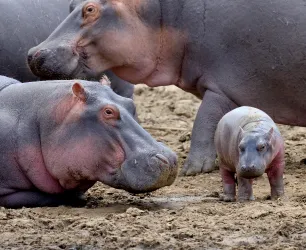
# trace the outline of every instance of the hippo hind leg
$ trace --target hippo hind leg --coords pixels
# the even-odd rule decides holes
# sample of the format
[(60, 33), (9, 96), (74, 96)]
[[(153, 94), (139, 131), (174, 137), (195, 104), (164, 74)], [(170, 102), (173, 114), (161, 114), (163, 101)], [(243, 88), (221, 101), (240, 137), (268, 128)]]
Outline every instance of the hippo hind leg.
[(70, 191), (63, 194), (51, 194), (45, 193), (38, 191), (33, 190), (33, 191), (27, 190), (29, 191), (21, 191), (17, 192), (4, 196), (0, 197), (0, 206), (8, 208), (34, 207), (42, 207), (47, 206), (54, 207), (58, 206), (63, 205), (78, 207), (86, 205), (86, 200), (83, 198), (81, 193), (74, 192)]
[(244, 178), (238, 176), (238, 201), (241, 201), (239, 202), (254, 200), (252, 184), (253, 180), (252, 179), (248, 179)]
[(222, 164), (220, 164), (220, 173), (222, 178), (223, 186), (223, 191), (224, 191), (223, 195), (220, 196), (220, 200), (224, 201), (229, 202), (235, 201), (236, 192), (235, 173), (227, 170), (223, 167), (222, 168)]

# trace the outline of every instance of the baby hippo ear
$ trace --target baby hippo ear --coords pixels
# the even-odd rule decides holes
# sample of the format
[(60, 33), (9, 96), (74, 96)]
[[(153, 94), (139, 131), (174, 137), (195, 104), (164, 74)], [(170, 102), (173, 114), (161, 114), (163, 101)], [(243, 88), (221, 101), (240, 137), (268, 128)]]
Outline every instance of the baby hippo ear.
[(271, 141), (274, 130), (272, 126), (271, 129), (267, 132), (265, 136), (266, 136), (266, 139), (270, 142)]
[(111, 83), (109, 79), (106, 75), (103, 75), (101, 79), (100, 78), (100, 83), (105, 86), (111, 86)]
[(245, 133), (243, 132), (245, 132), (241, 126), (239, 126), (240, 130), (240, 133), (243, 134)]
[(73, 93), (80, 101), (85, 102), (86, 102), (87, 98), (87, 95), (85, 90), (83, 86), (82, 85), (82, 84), (76, 82), (76, 83), (73, 84), (72, 89)]

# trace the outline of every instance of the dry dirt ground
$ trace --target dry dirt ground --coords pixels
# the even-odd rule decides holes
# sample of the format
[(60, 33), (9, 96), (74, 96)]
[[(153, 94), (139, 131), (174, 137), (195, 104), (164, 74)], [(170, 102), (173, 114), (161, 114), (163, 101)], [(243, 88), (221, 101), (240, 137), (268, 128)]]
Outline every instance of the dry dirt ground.
[[(280, 126), (286, 141), (286, 156), (285, 189), (288, 200), (268, 201), (269, 189), (268, 181), (266, 176), (255, 181), (254, 188), (256, 201), (245, 203), (230, 203), (220, 202), (218, 198), (221, 188), (221, 180), (217, 170), (210, 174), (201, 175), (194, 177), (179, 177), (173, 185), (159, 190), (151, 194), (134, 196), (124, 191), (116, 190), (100, 184), (95, 185), (87, 194), (88, 203), (85, 208), (73, 208), (67, 207), (24, 209), (14, 210), (0, 208), (0, 249), (7, 249), (194, 249), (306, 249), (306, 128)], [(155, 138), (166, 143), (179, 154), (180, 166), (189, 150), (190, 136), (191, 129), (199, 102), (196, 98), (173, 87), (151, 89), (143, 86), (138, 86), (136, 90), (136, 101), (141, 122)]]

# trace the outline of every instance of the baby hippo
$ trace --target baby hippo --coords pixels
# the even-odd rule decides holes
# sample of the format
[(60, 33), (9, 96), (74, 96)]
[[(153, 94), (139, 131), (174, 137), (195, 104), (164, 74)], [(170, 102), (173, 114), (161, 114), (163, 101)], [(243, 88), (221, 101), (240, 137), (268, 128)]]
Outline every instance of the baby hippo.
[(267, 114), (260, 110), (252, 107), (243, 106), (235, 109), (224, 115), (218, 124), (215, 136), (215, 145), (219, 160), (219, 167), (223, 183), (224, 195), (220, 198), (225, 201), (235, 201), (236, 196), (235, 181), (235, 172), (237, 176), (238, 186), (238, 201), (254, 200), (252, 186), (252, 179), (261, 176), (265, 172), (267, 173), (271, 189), (271, 198), (274, 199), (284, 195), (283, 174), (285, 162), (284, 161), (284, 144), (283, 139), (276, 125), (271, 118)]

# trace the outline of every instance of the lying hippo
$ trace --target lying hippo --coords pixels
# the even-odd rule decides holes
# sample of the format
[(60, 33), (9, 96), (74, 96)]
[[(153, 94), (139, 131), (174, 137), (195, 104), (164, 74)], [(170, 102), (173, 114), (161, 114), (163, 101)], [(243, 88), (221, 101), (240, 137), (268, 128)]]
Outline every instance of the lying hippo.
[(260, 110), (255, 108), (243, 106), (235, 109), (224, 115), (218, 124), (215, 136), (215, 145), (219, 160), (220, 172), (223, 180), (224, 196), (221, 198), (225, 201), (234, 201), (236, 196), (235, 185), (235, 173), (237, 174), (238, 186), (238, 200), (254, 200), (252, 188), (252, 179), (260, 176), (266, 172), (268, 176), (271, 188), (271, 198), (274, 199), (284, 195), (283, 174), (285, 164), (284, 157), (284, 141), (277, 127), (271, 118), (267, 114)]
[[(49, 36), (54, 29), (69, 15), (69, 0), (41, 0), (37, 1), (21, 0), (0, 0), (0, 22), (2, 25), (0, 28), (0, 75), (5, 75), (25, 82), (40, 80), (32, 73), (27, 64), (27, 53), (30, 48), (40, 43)], [(111, 80), (111, 86), (116, 93), (126, 97), (132, 98), (134, 86), (123, 80), (115, 76), (110, 70), (105, 72)], [(79, 78), (94, 79), (98, 80), (102, 75), (91, 75), (88, 70), (84, 75), (79, 74)], [(62, 78), (54, 75), (44, 75), (43, 79), (53, 79)], [(65, 78), (71, 78), (68, 74)]]
[(190, 175), (213, 170), (216, 153), (214, 146), (214, 135), (218, 122), (224, 114), (237, 107), (246, 105), (256, 107), (266, 112), (278, 123), (301, 126), (306, 126), (306, 62), (305, 58), (306, 44), (306, 6), (302, 0), (292, 2), (285, 0), (258, 0), (254, 1), (200, 0), (108, 0), (100, 1), (94, 0), (84, 1), (76, 0), (76, 7), (55, 31), (43, 42), (29, 51), (29, 64), (34, 73), (42, 77), (46, 74), (66, 76), (71, 75), (78, 76), (80, 71), (90, 69), (98, 74), (109, 68), (118, 76), (133, 83), (144, 83), (150, 86), (175, 85), (182, 89), (200, 97), (202, 102), (193, 127), (190, 152), (182, 172), (183, 174)]
[(97, 82), (79, 81), (55, 81), (20, 83), (8, 78), (0, 77), (0, 110), (1, 114), (0, 127), (0, 142), (1, 158), (0, 179), (1, 183), (0, 192), (0, 206), (14, 208), (24, 206), (54, 206), (64, 204), (77, 204), (79, 195), (93, 185), (96, 181), (100, 181), (112, 187), (126, 190), (133, 193), (152, 191), (167, 185), (171, 185), (176, 177), (177, 170), (176, 155), (161, 143), (154, 140), (134, 119), (135, 107), (132, 100), (115, 94), (110, 88)]

